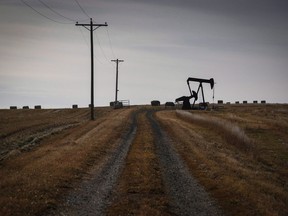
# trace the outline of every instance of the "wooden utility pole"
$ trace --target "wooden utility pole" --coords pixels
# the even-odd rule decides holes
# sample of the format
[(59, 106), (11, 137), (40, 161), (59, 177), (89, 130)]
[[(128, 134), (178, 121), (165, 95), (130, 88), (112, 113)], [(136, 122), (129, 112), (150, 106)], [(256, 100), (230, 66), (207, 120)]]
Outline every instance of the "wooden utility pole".
[(115, 60), (111, 60), (112, 62), (116, 62), (116, 85), (115, 100), (114, 107), (116, 108), (118, 100), (117, 98), (118, 92), (119, 91), (118, 88), (118, 66), (119, 62), (124, 62), (124, 60), (121, 60), (117, 59)]
[[(94, 56), (93, 39), (93, 32), (97, 29), (102, 26), (108, 26), (106, 22), (104, 23), (106, 24), (94, 24), (92, 20), (92, 18), (90, 18), (90, 23), (86, 24), (80, 24), (77, 22), (76, 21), (76, 26), (81, 26), (85, 27), (89, 32), (90, 30), (90, 34), (91, 52), (91, 102), (90, 106), (91, 110), (91, 120), (93, 120), (95, 119), (94, 114)], [(88, 28), (89, 27), (91, 28)]]

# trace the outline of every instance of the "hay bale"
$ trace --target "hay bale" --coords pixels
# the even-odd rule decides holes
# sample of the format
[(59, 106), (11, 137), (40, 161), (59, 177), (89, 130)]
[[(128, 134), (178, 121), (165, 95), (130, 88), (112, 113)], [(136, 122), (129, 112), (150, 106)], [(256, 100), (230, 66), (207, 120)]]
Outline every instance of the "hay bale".
[(154, 101), (151, 101), (151, 105), (154, 106), (160, 106), (160, 101), (156, 100), (152, 100)]
[(36, 105), (35, 104), (34, 109), (41, 109), (41, 105)]
[(232, 104), (230, 102), (226, 102), (227, 106), (228, 105)]
[(223, 100), (218, 100), (218, 104), (223, 104)]
[(165, 107), (174, 107), (175, 106), (174, 102), (166, 102), (165, 105)]
[(72, 105), (73, 110), (74, 109), (77, 109), (79, 107), (77, 106), (79, 105), (76, 104)]
[(266, 100), (261, 100), (261, 104), (266, 104)]
[(239, 104), (239, 101), (236, 101), (235, 104)]
[(243, 101), (243, 104), (247, 104), (248, 102), (247, 101)]
[(10, 106), (10, 109), (13, 110), (17, 109), (17, 106)]
[(253, 104), (257, 104), (258, 102), (259, 101), (255, 100), (254, 99)]
[(23, 106), (23, 109), (29, 109), (29, 106)]

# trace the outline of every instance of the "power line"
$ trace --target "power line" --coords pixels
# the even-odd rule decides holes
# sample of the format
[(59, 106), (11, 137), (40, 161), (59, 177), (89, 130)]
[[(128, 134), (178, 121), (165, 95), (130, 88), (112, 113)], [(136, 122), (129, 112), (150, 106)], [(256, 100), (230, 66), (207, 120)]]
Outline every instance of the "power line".
[(53, 19), (40, 12), (33, 7), (23, 0), (21, 0), (21, 2), (34, 11), (43, 17), (51, 21), (61, 24), (70, 24), (72, 23), (61, 22)]
[[(103, 55), (108, 62), (110, 62), (107, 57), (100, 43), (100, 41), (97, 35), (97, 33), (95, 34), (96, 36), (96, 38), (99, 46)], [(111, 62), (111, 64), (112, 64), (112, 63)]]
[(77, 20), (72, 19), (61, 14), (52, 8), (41, 0), (38, 0), (40, 3), (53, 12), (58, 15), (66, 19), (71, 21), (76, 22)]
[(91, 18), (82, 7), (77, 0), (75, 0), (75, 1), (83, 13), (89, 18)]
[(110, 35), (107, 27), (106, 30), (108, 36), (110, 48), (113, 56), (113, 58), (115, 58), (115, 54), (113, 49), (112, 46)]
[[(87, 39), (85, 37), (83, 32), (81, 28), (78, 28), (82, 36), (82, 37), (86, 44), (89, 49), (89, 45)], [(99, 60), (101, 59), (96, 58), (94, 54), (93, 56), (95, 60), (96, 59), (100, 64), (104, 65), (105, 64), (101, 61)]]

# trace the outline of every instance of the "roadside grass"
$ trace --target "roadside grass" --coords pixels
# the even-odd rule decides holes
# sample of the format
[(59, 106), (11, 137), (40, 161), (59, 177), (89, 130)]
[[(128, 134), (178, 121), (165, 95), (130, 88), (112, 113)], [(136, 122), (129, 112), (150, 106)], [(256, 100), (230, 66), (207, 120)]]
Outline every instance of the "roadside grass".
[(196, 114), (192, 114), (189, 112), (184, 111), (176, 110), (176, 113), (178, 117), (184, 120), (197, 124), (214, 131), (224, 138), (226, 141), (234, 145), (240, 149), (241, 150), (248, 151), (252, 149), (253, 145), (252, 140), (249, 139), (246, 135), (244, 131), (237, 125), (236, 124), (223, 119)]
[(104, 115), (95, 121), (85, 122), (81, 125), (45, 139), (40, 146), (28, 152), (24, 152), (19, 155), (9, 158), (0, 163), (0, 177), (1, 175), (0, 188), (1, 192), (0, 199), (0, 215), (40, 215), (51, 208), (53, 209), (69, 189), (73, 189), (73, 185), (77, 183), (87, 172), (91, 166), (100, 167), (107, 156), (114, 150), (118, 140), (126, 129), (130, 118), (132, 110), (117, 111), (113, 112), (108, 115)]
[[(239, 114), (236, 107), (236, 111), (226, 110), (219, 113), (215, 112), (196, 112), (204, 118), (192, 119), (188, 116), (195, 114), (188, 113), (187, 116), (179, 116), (179, 113), (166, 111), (158, 112), (157, 117), (160, 121), (162, 125), (169, 133), (173, 139), (175, 147), (186, 163), (195, 177), (199, 179), (200, 183), (204, 185), (206, 189), (218, 202), (228, 215), (288, 215), (288, 190), (287, 151), (287, 134), (277, 130), (277, 125), (271, 125), (271, 119), (261, 119), (266, 115), (262, 112), (258, 117), (252, 109), (248, 109), (243, 113)], [(228, 129), (220, 124), (214, 122), (213, 116), (218, 118), (222, 122), (229, 122), (233, 125), (238, 125), (240, 130), (230, 130), (231, 124)], [(240, 144), (234, 145), (232, 138), (226, 138), (225, 133), (236, 133), (240, 137)], [(243, 134), (247, 143), (242, 143)], [(245, 145), (245, 149), (238, 145)], [(210, 115), (212, 120), (209, 124)]]
[(155, 153), (155, 148), (153, 134), (147, 118), (145, 116), (146, 112), (142, 112), (137, 118), (137, 123), (138, 127), (136, 136), (131, 146), (127, 156), (124, 169), (119, 178), (119, 182), (114, 194), (115, 198), (111, 205), (107, 210), (107, 215), (170, 215), (169, 212), (168, 199), (165, 194), (164, 187), (162, 180), (161, 172), (157, 156)]

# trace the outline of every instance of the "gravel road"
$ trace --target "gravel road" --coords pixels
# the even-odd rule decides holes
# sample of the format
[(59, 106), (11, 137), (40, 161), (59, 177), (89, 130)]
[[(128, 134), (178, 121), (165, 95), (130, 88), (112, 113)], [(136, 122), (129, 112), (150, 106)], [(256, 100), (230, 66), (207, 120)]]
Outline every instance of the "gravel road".
[(112, 154), (108, 156), (103, 165), (99, 168), (98, 166), (91, 170), (80, 185), (76, 188), (66, 197), (64, 202), (55, 209), (48, 213), (47, 215), (65, 215), (69, 216), (90, 215), (104, 215), (105, 210), (109, 203), (111, 199), (111, 195), (114, 187), (117, 181), (118, 176), (123, 168), (124, 161), (126, 156), (137, 130), (136, 119), (136, 112), (132, 116), (132, 122), (129, 128), (125, 134), (119, 139), (119, 145)]
[(164, 181), (168, 190), (168, 192), (173, 201), (171, 204), (172, 208), (172, 212), (176, 215), (219, 215), (223, 215), (219, 209), (214, 202), (209, 196), (204, 189), (191, 175), (188, 170), (188, 169), (174, 149), (172, 141), (166, 133), (166, 132), (162, 130), (158, 123), (153, 116), (153, 112), (149, 111), (147, 115), (153, 128), (153, 132), (158, 139), (156, 143), (157, 149), (157, 154), (159, 155), (160, 163), (162, 167)]
[[(153, 135), (157, 137), (156, 146), (156, 153), (159, 159), (162, 170), (162, 176), (170, 202), (172, 215), (222, 215), (221, 211), (197, 181), (192, 177), (187, 168), (173, 147), (173, 143), (165, 132), (160, 126), (154, 117), (154, 111), (148, 110), (144, 111), (147, 112), (146, 117), (150, 123), (151, 128)], [(92, 169), (80, 185), (76, 188), (66, 197), (64, 202), (47, 215), (105, 215), (106, 209), (109, 207), (118, 178), (125, 164), (125, 159), (137, 131), (137, 123), (136, 119), (141, 110), (135, 112), (133, 116), (133, 120), (127, 133), (123, 135), (117, 148), (107, 159), (100, 169)]]

